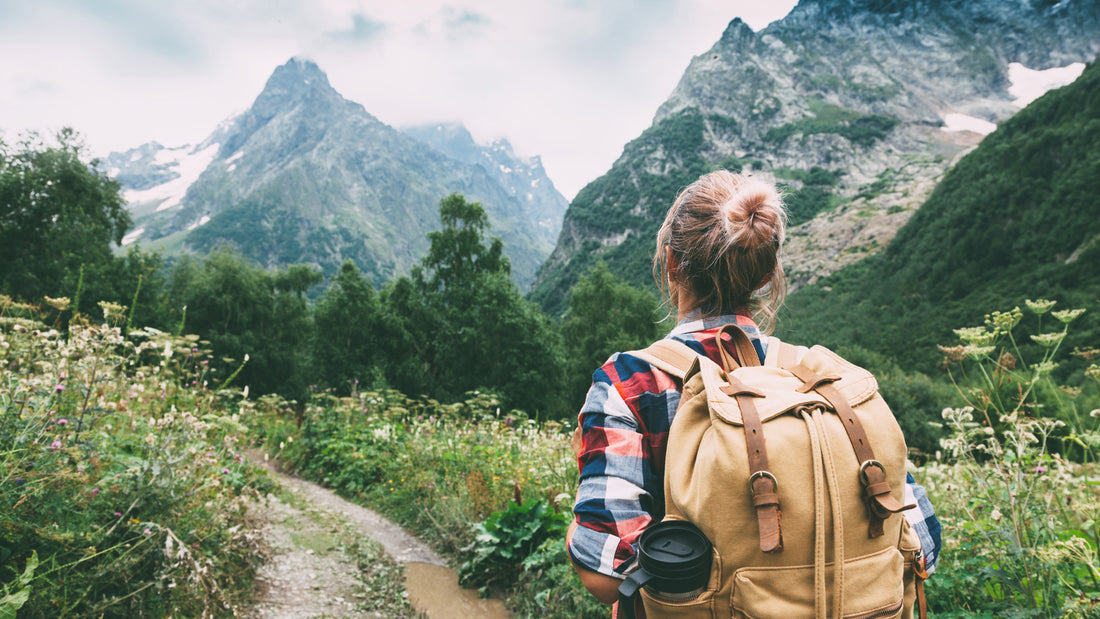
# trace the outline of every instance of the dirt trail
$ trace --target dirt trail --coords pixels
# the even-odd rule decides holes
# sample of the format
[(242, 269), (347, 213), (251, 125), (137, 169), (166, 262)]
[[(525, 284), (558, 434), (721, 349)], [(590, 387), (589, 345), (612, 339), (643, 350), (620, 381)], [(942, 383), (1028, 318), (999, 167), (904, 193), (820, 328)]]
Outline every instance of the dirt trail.
[[(273, 497), (263, 509), (268, 526), (268, 537), (275, 554), (260, 571), (258, 587), (259, 601), (247, 616), (253, 619), (286, 619), (310, 617), (375, 617), (392, 615), (357, 611), (357, 598), (365, 594), (356, 591), (348, 575), (358, 568), (350, 558), (342, 555), (333, 544), (326, 544), (322, 526), (300, 510)], [(319, 485), (284, 474), (265, 463), (273, 478), (312, 507), (350, 525), (356, 534), (374, 540), (405, 569), (405, 589), (408, 601), (420, 615), (429, 619), (508, 619), (512, 616), (500, 600), (480, 599), (475, 591), (459, 587), (457, 573), (450, 569), (443, 558), (422, 542), (375, 512), (347, 501)], [(264, 462), (261, 456), (254, 462)]]

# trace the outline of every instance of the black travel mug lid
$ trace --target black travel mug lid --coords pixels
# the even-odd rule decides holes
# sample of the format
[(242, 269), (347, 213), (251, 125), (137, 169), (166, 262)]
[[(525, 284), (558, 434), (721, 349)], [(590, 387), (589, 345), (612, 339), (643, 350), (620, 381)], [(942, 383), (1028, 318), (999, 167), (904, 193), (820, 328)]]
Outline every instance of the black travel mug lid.
[(692, 524), (684, 521), (668, 520), (649, 526), (639, 539), (639, 563), (641, 568), (654, 576), (650, 586), (667, 593), (684, 593), (705, 587), (709, 579), (712, 561), (712, 546), (702, 531)]

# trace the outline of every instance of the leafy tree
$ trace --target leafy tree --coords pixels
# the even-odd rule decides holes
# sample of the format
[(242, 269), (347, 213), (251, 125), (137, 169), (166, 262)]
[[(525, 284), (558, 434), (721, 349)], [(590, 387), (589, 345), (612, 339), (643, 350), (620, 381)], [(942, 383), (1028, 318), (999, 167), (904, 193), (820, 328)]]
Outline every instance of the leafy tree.
[(454, 398), (469, 390), (487, 389), (500, 393), (507, 405), (533, 413), (556, 416), (564, 414), (562, 394), (562, 366), (559, 341), (546, 316), (523, 298), (509, 276), (511, 270), (500, 240), (494, 237), (487, 244), (484, 237), (490, 225), (481, 204), (467, 201), (460, 194), (451, 194), (440, 202), (441, 230), (429, 234), (430, 250), (408, 278), (397, 279), (384, 292), (388, 317), (387, 338), (394, 349), (387, 365), (387, 377), (393, 386), (411, 392), (425, 392), (436, 397)]
[(346, 261), (342, 265), (331, 285), (320, 298), (314, 310), (315, 337), (313, 348), (313, 369), (324, 384), (344, 393), (357, 381), (365, 386), (375, 386), (385, 361), (380, 341), (387, 337), (381, 303), (373, 288), (352, 261)]
[(416, 273), (422, 284), (428, 290), (439, 294), (442, 301), (450, 306), (458, 308), (468, 307), (475, 289), (474, 283), (487, 274), (502, 273), (506, 275), (510, 274), (510, 264), (503, 252), (503, 242), (497, 237), (492, 238), (488, 247), (483, 242), (483, 238), (489, 227), (488, 215), (480, 203), (466, 201), (462, 195), (453, 193), (441, 200), (440, 207), (441, 230), (429, 233), (430, 249)]
[(296, 276), (288, 276), (287, 272), (273, 273), (251, 264), (229, 247), (221, 247), (202, 259), (183, 258), (172, 272), (169, 288), (172, 307), (186, 307), (186, 329), (210, 341), (217, 355), (222, 358), (217, 369), (223, 379), (243, 362), (246, 354), (250, 357), (236, 380), (258, 393), (276, 392), (291, 398), (303, 398), (307, 392), (309, 339), (312, 327), (308, 300), (301, 295), (305, 290), (292, 287), (283, 291), (277, 291), (276, 283), (312, 281), (316, 277), (302, 277), (301, 269), (295, 269)]
[(64, 128), (56, 136), (57, 145), (47, 145), (33, 133), (13, 149), (0, 140), (0, 288), (30, 300), (45, 296), (74, 296), (85, 266), (84, 288), (95, 293), (82, 295), (80, 311), (90, 312), (103, 297), (113, 266), (112, 243), (120, 243), (131, 223), (118, 183), (96, 168), (96, 161), (86, 161), (83, 145), (73, 130)]
[(568, 360), (568, 401), (578, 409), (590, 384), (592, 372), (606, 361), (612, 353), (643, 348), (659, 338), (661, 329), (657, 314), (658, 302), (655, 296), (647, 290), (635, 288), (616, 279), (604, 262), (600, 261), (585, 275), (581, 277), (572, 291), (569, 303), (569, 314), (562, 327), (564, 346)]

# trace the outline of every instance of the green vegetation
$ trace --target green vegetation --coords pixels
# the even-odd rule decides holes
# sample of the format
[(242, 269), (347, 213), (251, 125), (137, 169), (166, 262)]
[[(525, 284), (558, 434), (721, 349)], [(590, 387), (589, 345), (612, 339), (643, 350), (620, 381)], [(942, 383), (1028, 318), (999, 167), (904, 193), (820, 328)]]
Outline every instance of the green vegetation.
[[(1087, 410), (1099, 403), (1100, 366), (1091, 362), (1100, 352), (1092, 347), (1085, 354), (1091, 363), (1074, 382), (1085, 387), (1071, 387), (1054, 379), (1053, 370), (1066, 357), (1061, 346), (1083, 308), (1051, 312), (1052, 301), (1032, 301), (1027, 307), (1039, 320), (1035, 332), (1023, 337), (1018, 328), (1025, 313), (1019, 310), (992, 313), (984, 326), (955, 330), (962, 343), (946, 350), (965, 406), (944, 409), (942, 416), (950, 435), (942, 442), (944, 457), (924, 468), (923, 476), (946, 531), (942, 566), (929, 582), (929, 599), (937, 616), (974, 616), (1095, 617), (1095, 600), (1100, 593), (1100, 498), (1095, 479), (1100, 440), (1097, 424), (1100, 409)], [(1034, 340), (1040, 347), (1036, 358), (1022, 352), (1020, 342)], [(1054, 322), (1054, 329), (1042, 327), (1043, 318)]]
[(791, 123), (769, 129), (763, 138), (770, 142), (781, 142), (794, 135), (837, 134), (862, 147), (868, 147), (882, 138), (900, 122), (897, 118), (878, 115), (868, 115), (834, 105), (818, 99), (809, 99), (810, 115)]
[[(1095, 203), (1100, 191), (1100, 70), (1093, 63), (1075, 83), (1046, 95), (1007, 121), (953, 168), (882, 254), (872, 256), (790, 296), (778, 335), (794, 341), (815, 341), (830, 346), (857, 345), (890, 357), (905, 369), (937, 376), (941, 359), (935, 345), (948, 340), (956, 326), (982, 324), (983, 308), (1023, 306), (1027, 298), (1043, 297), (1057, 300), (1062, 306), (1089, 307), (1100, 297), (1100, 224)], [(1100, 316), (1093, 312), (1083, 316), (1066, 344), (1070, 349), (1096, 339), (1100, 329)], [(1083, 364), (1072, 360), (1057, 372), (1071, 373)]]
[(243, 462), (243, 427), (237, 420), (239, 394), (212, 388), (208, 371), (209, 351), (198, 347), (197, 338), (179, 338), (151, 329), (133, 330), (124, 338), (119, 327), (127, 319), (119, 306), (103, 304), (104, 324), (75, 321), (64, 335), (39, 321), (54, 319), (63, 306), (44, 313), (0, 295), (0, 503), (0, 582), (7, 593), (0, 605), (25, 617), (228, 616), (250, 596), (253, 573), (262, 551), (247, 527), (246, 506), (268, 485), (264, 476)]

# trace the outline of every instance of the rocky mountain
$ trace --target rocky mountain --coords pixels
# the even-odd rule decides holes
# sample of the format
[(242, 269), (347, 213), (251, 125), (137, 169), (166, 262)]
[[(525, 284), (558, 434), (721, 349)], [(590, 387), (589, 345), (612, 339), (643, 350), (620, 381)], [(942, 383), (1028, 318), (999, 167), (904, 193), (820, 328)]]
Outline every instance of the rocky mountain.
[[(789, 341), (811, 341), (835, 348), (861, 347), (895, 361), (903, 367), (937, 375), (945, 352), (938, 345), (954, 346), (959, 340), (953, 329), (982, 325), (992, 312), (1024, 307), (1027, 317), (1016, 334), (1015, 354), (1033, 361), (1041, 357), (1035, 344), (1020, 333), (1061, 332), (1063, 324), (1049, 315), (1039, 319), (1027, 310), (1029, 298), (1058, 301), (1057, 310), (1084, 308), (1086, 313), (1074, 320), (1061, 350), (1089, 351), (1100, 338), (1100, 219), (1100, 63), (1092, 63), (1073, 84), (1051, 91), (1005, 122), (948, 171), (929, 197), (884, 251), (803, 288), (786, 304), (777, 334)], [(1057, 376), (1079, 386), (1086, 376), (1077, 372), (1092, 363), (1091, 353), (1075, 354), (1058, 362)]]
[(453, 159), (480, 167), (519, 201), (527, 221), (534, 222), (540, 229), (540, 238), (549, 238), (556, 240), (561, 228), (561, 223), (569, 203), (556, 189), (546, 173), (538, 156), (525, 159), (515, 154), (510, 143), (504, 139), (498, 139), (487, 145), (477, 144), (467, 129), (459, 123), (442, 123), (402, 128), (403, 132)]
[[(1027, 90), (1068, 83), (1100, 52), (1100, 0), (802, 0), (787, 17), (756, 33), (736, 18), (713, 47), (692, 60), (674, 92), (658, 110), (652, 126), (626, 147), (609, 172), (583, 188), (570, 205), (556, 249), (540, 272), (531, 296), (551, 312), (563, 311), (568, 287), (600, 257), (625, 280), (647, 284), (654, 234), (678, 190), (706, 171), (725, 166), (775, 180), (784, 186), (793, 226), (783, 258), (794, 289), (884, 248), (957, 159), (1034, 97)], [(1047, 84), (1037, 84), (1053, 69), (1060, 69)]]
[(427, 233), (439, 228), (438, 203), (453, 191), (483, 204), (490, 218), (492, 234), (503, 238), (517, 284), (526, 289), (556, 240), (566, 201), (553, 187), (538, 159), (517, 158), (505, 141), (479, 148), (462, 126), (445, 126), (446, 132), (464, 139), (434, 140), (412, 131), (415, 138), (383, 123), (358, 104), (341, 97), (315, 63), (297, 57), (276, 69), (251, 108), (223, 123), (199, 145), (169, 148), (153, 143), (106, 157), (103, 164), (122, 184), (136, 225), (123, 244), (137, 243), (169, 253), (204, 252), (221, 243), (231, 243), (247, 256), (268, 267), (296, 263), (313, 263), (330, 275), (345, 259), (351, 259), (378, 284), (405, 272), (427, 251)]

